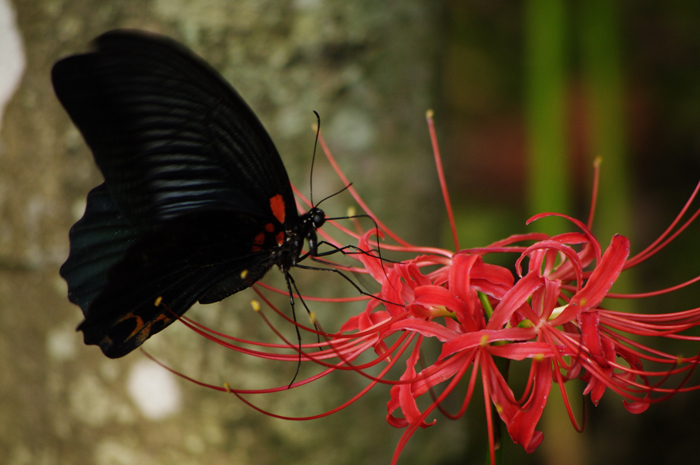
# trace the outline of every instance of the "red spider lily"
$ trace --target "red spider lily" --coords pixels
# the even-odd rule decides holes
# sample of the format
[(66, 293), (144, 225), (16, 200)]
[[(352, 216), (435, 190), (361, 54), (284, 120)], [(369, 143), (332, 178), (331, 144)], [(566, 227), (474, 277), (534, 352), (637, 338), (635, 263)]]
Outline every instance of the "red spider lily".
[[(343, 406), (310, 418), (327, 415), (351, 403), (377, 384), (391, 384), (387, 421), (393, 426), (406, 429), (394, 455), (393, 465), (413, 432), (436, 423), (427, 419), (466, 378), (466, 391), (461, 408), (455, 414), (444, 413), (451, 418), (459, 418), (465, 413), (479, 378), (484, 393), (491, 459), (494, 464), (493, 406), (512, 439), (530, 453), (543, 441), (543, 434), (535, 429), (544, 409), (553, 381), (558, 384), (574, 427), (581, 430), (572, 413), (563, 383), (576, 377), (587, 383), (584, 391), (596, 406), (608, 388), (621, 396), (628, 411), (641, 414), (649, 405), (682, 391), (699, 389), (685, 384), (700, 358), (671, 355), (652, 347), (657, 337), (696, 341), (700, 338), (686, 335), (687, 330), (700, 325), (700, 308), (679, 312), (649, 315), (617, 312), (600, 307), (604, 298), (640, 298), (670, 292), (698, 281), (699, 277), (671, 288), (643, 294), (625, 295), (609, 293), (622, 271), (635, 266), (659, 251), (696, 219), (699, 209), (681, 224), (700, 188), (699, 184), (678, 216), (665, 232), (645, 250), (631, 258), (629, 239), (616, 234), (604, 250), (591, 231), (592, 209), (588, 225), (562, 214), (544, 213), (531, 218), (529, 223), (546, 216), (558, 216), (570, 221), (574, 231), (552, 237), (539, 233), (515, 235), (482, 248), (459, 249), (430, 116), (429, 122), (439, 176), (458, 251), (412, 246), (375, 219), (377, 227), (367, 232), (349, 230), (332, 221), (338, 231), (356, 237), (360, 253), (350, 255), (360, 266), (350, 267), (333, 264), (338, 270), (365, 273), (378, 282), (382, 289), (372, 298), (364, 296), (335, 301), (367, 299), (366, 309), (343, 324), (338, 332), (330, 333), (295, 323), (300, 329), (321, 336), (321, 343), (299, 345), (286, 339), (273, 328), (283, 342), (276, 344), (260, 344), (223, 335), (183, 318), (194, 330), (225, 346), (253, 356), (282, 361), (315, 363), (324, 368), (318, 375), (295, 382), (290, 388), (309, 383), (336, 370), (353, 370), (370, 380), (366, 388)], [(530, 364), (527, 385), (520, 399), (515, 396), (501, 367), (503, 360)], [(436, 341), (442, 348), (434, 363), (420, 369), (421, 350), (426, 340)], [(485, 262), (490, 255), (517, 254), (514, 271)], [(383, 259), (377, 250), (408, 253), (412, 257), (395, 263)], [(279, 391), (289, 386), (248, 392), (227, 387), (208, 386), (237, 395)], [(396, 381), (386, 376), (405, 354), (405, 371)], [(373, 349), (375, 356), (369, 363), (353, 364), (359, 355)], [(321, 138), (322, 147), (342, 181), (349, 185)], [(375, 217), (351, 186), (348, 190), (369, 216)], [(318, 232), (328, 242), (340, 247), (343, 241), (334, 240), (326, 228)], [(420, 409), (418, 399), (432, 394), (428, 407)], [(368, 375), (368, 368), (384, 365), (380, 375)], [(389, 236), (396, 245), (378, 243), (379, 236)], [(681, 377), (669, 388), (668, 381)], [(256, 284), (260, 296), (270, 305)], [(256, 349), (242, 348), (252, 343)], [(599, 168), (595, 163), (596, 181)]]

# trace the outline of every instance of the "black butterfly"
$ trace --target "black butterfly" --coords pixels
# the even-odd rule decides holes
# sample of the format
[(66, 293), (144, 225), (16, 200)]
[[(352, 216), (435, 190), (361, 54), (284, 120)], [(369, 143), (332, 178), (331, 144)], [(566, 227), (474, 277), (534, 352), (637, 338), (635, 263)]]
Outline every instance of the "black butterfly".
[[(253, 284), (275, 264), (288, 277), (288, 270), (309, 255), (317, 255), (317, 230), (326, 220), (324, 212), (316, 207), (299, 216), (288, 176), (272, 140), (244, 100), (214, 69), (183, 46), (167, 38), (141, 32), (121, 30), (105, 33), (94, 40), (94, 52), (67, 57), (53, 66), (52, 79), (56, 95), (85, 138), (106, 181), (88, 193), (85, 215), (70, 229), (70, 255), (59, 271), (68, 284), (68, 298), (82, 309), (86, 319), (77, 328), (84, 332), (84, 343), (99, 345), (106, 356), (114, 358), (123, 356), (174, 321), (173, 315), (160, 305), (161, 301), (180, 316), (196, 302), (214, 303)], [(309, 244), (309, 253), (301, 253), (305, 239)]]

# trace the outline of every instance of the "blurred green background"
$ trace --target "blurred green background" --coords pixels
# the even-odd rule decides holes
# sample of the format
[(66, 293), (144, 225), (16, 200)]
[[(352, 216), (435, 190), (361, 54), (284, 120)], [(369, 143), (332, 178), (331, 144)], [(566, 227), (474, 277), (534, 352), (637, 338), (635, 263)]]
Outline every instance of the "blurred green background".
[[(170, 35), (192, 47), (234, 84), (267, 126), (296, 185), (307, 192), (314, 109), (320, 112), (327, 140), (349, 178), (382, 219), (413, 242), (451, 247), (424, 121), (425, 109), (434, 109), (452, 200), (456, 209), (462, 247), (481, 246), (511, 234), (542, 229), (557, 232), (567, 225), (556, 221), (525, 227), (524, 220), (537, 211), (561, 211), (585, 220), (589, 209), (593, 158), (603, 156), (600, 193), (594, 230), (604, 245), (615, 232), (631, 238), (633, 255), (655, 239), (673, 219), (700, 178), (700, 5), (699, 1), (407, 0), (402, 2), (295, 0), (281, 1), (153, 0), (97, 1), (18, 0), (13, 3), (28, 65), (18, 90), (5, 110), (0, 143), (0, 463), (23, 464), (340, 463), (388, 464), (400, 432), (384, 424), (388, 389), (379, 389), (336, 417), (304, 423), (279, 422), (260, 416), (233, 399), (177, 381), (183, 399), (171, 416), (150, 420), (134, 402), (126, 383), (144, 357), (138, 353), (116, 361), (107, 360), (94, 347), (86, 348), (73, 328), (81, 319), (78, 309), (68, 303), (57, 270), (67, 255), (67, 232), (88, 190), (100, 181), (85, 145), (54, 98), (48, 77), (51, 65), (62, 56), (84, 50), (90, 38), (116, 27), (144, 28)], [(576, 434), (552, 395), (542, 423), (545, 443), (531, 456), (505, 438), (504, 464), (696, 463), (700, 393), (679, 395), (635, 417), (625, 411), (618, 396), (608, 392), (597, 409), (588, 404), (586, 432)], [(217, 351), (190, 333), (172, 328), (148, 342), (149, 350), (212, 381), (282, 383), (290, 377)], [(463, 464), (483, 463), (485, 444), (483, 408), (477, 399), (463, 421), (438, 420), (438, 425), (417, 433), (399, 463)], [(693, 227), (658, 255), (629, 274), (615, 291), (646, 292), (670, 286), (700, 274), (698, 227)], [(333, 407), (361, 389), (363, 383), (352, 377), (339, 378), (265, 406), (281, 413), (305, 414)], [(231, 331), (258, 332), (259, 321), (243, 312), (250, 295), (192, 310), (192, 315)], [(610, 307), (639, 312), (678, 311), (698, 306), (697, 286), (665, 297), (624, 303), (610, 302)], [(315, 171), (314, 192), (333, 193), (340, 185), (321, 162)], [(340, 198), (323, 205), (331, 215), (343, 215), (349, 200)], [(665, 350), (693, 356), (700, 344), (678, 344)], [(294, 274), (305, 293), (320, 278)], [(346, 286), (327, 280), (322, 286), (348, 296)], [(335, 308), (324, 311), (330, 322)]]
[[(602, 157), (600, 190), (593, 229), (604, 248), (615, 232), (631, 238), (633, 255), (643, 249), (669, 225), (700, 178), (700, 124), (699, 3), (693, 2), (531, 0), (523, 2), (448, 2), (450, 34), (442, 67), (442, 100), (449, 114), (446, 131), (453, 200), (459, 205), (461, 244), (486, 244), (495, 238), (532, 229), (561, 232), (567, 225), (560, 219), (523, 228), (527, 215), (545, 211), (565, 212), (585, 221), (589, 213), (594, 157)], [(695, 463), (698, 452), (694, 439), (699, 432), (695, 416), (700, 410), (700, 400), (695, 394), (680, 395), (636, 417), (625, 412), (617, 397), (608, 392), (598, 408), (589, 407), (585, 434), (574, 433), (554, 392), (543, 419), (545, 442), (532, 457), (508, 447), (503, 463)], [(698, 274), (698, 226), (694, 226), (658, 255), (623, 277), (613, 289), (618, 292), (647, 292), (677, 284)], [(696, 286), (659, 299), (606, 302), (611, 308), (640, 312), (679, 311), (699, 306)], [(658, 341), (656, 347), (690, 356), (698, 351), (697, 344), (674, 344)], [(568, 393), (580, 392), (580, 385)]]

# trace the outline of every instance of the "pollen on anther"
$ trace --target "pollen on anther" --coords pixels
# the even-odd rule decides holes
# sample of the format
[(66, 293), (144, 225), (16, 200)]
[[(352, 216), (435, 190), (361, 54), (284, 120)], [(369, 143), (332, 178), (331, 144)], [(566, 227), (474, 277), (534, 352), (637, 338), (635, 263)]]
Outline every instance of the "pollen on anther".
[(157, 297), (154, 303), (154, 306), (159, 307), (162, 302), (163, 299), (162, 296), (158, 296), (160, 297)]
[(232, 391), (229, 383), (227, 382), (225, 382), (223, 387), (226, 391), (226, 392), (230, 394)]
[(249, 273), (250, 272), (246, 269), (240, 273), (241, 280), (242, 279), (246, 279)]
[(251, 302), (251, 306), (255, 312), (259, 312), (261, 310), (261, 306), (259, 302), (256, 300), (252, 300)]

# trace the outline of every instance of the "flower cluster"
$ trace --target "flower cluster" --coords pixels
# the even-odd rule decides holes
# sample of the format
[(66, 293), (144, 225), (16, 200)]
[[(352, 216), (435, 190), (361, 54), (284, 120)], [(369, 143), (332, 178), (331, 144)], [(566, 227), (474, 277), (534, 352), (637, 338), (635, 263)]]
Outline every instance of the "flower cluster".
[[(485, 396), (494, 406), (514, 442), (530, 453), (542, 442), (543, 434), (535, 429), (547, 401), (553, 380), (562, 387), (565, 381), (579, 377), (586, 382), (585, 393), (596, 405), (608, 388), (622, 395), (629, 412), (640, 413), (652, 402), (652, 393), (669, 394), (681, 388), (662, 388), (651, 380), (691, 371), (698, 360), (664, 354), (642, 345), (629, 335), (673, 337), (700, 323), (700, 309), (680, 313), (650, 316), (603, 310), (600, 305), (621, 272), (630, 265), (628, 239), (616, 235), (604, 252), (587, 227), (571, 219), (582, 231), (552, 237), (536, 234), (516, 236), (484, 248), (460, 251), (449, 258), (425, 255), (390, 266), (371, 254), (359, 256), (369, 273), (383, 287), (377, 299), (369, 302), (364, 313), (353, 318), (342, 327), (343, 333), (374, 334), (373, 346), (378, 355), (389, 351), (385, 342), (394, 333), (410, 334), (415, 341), (410, 350), (401, 384), (392, 386), (387, 419), (394, 427), (407, 427), (406, 438), (418, 428), (429, 426), (425, 419), (457, 385), (459, 380), (469, 373), (469, 380), (463, 408), (457, 416), (464, 414), (479, 374)], [(498, 359), (530, 362), (528, 383), (523, 398), (516, 399)], [(417, 367), (422, 343), (427, 337), (440, 341), (441, 351), (435, 362), (419, 371)], [(509, 269), (484, 262), (484, 258), (494, 253), (517, 253), (516, 280)], [(450, 381), (430, 407), (421, 411), (415, 401), (446, 381)], [(669, 364), (669, 368), (659, 372), (645, 371), (644, 361)], [(366, 235), (359, 247), (369, 249)], [(486, 408), (487, 422), (492, 423), (491, 410)], [(489, 426), (490, 444), (495, 443)], [(423, 269), (430, 266), (433, 271), (422, 273)]]
[[(322, 335), (323, 342), (302, 346), (284, 339), (280, 345), (266, 345), (258, 351), (245, 349), (247, 354), (276, 360), (314, 362), (324, 369), (310, 379), (296, 380), (292, 387), (313, 381), (336, 370), (353, 370), (370, 379), (369, 386), (347, 404), (378, 384), (391, 385), (386, 421), (406, 430), (395, 452), (394, 463), (413, 432), (436, 422), (427, 419), (465, 378), (467, 387), (461, 409), (448, 417), (457, 418), (464, 414), (479, 381), (484, 393), (492, 462), (494, 455), (494, 409), (513, 440), (530, 453), (543, 441), (543, 434), (536, 429), (554, 382), (558, 384), (575, 428), (579, 428), (569, 406), (563, 383), (576, 378), (585, 381), (584, 392), (596, 405), (608, 389), (620, 395), (628, 411), (641, 414), (649, 405), (681, 391), (699, 388), (684, 385), (700, 359), (696, 356), (683, 357), (662, 352), (652, 346), (657, 337), (697, 341), (698, 337), (685, 335), (689, 329), (700, 325), (700, 308), (679, 312), (648, 315), (606, 310), (601, 304), (605, 298), (638, 298), (666, 293), (700, 280), (696, 278), (673, 288), (637, 295), (615, 295), (609, 291), (622, 272), (642, 262), (668, 244), (696, 218), (700, 209), (682, 223), (700, 187), (700, 183), (674, 222), (651, 246), (631, 258), (629, 239), (617, 234), (605, 248), (594, 236), (588, 224), (563, 215), (550, 213), (534, 216), (531, 222), (546, 216), (561, 216), (571, 223), (573, 231), (554, 236), (538, 233), (516, 235), (481, 248), (452, 251), (411, 246), (375, 219), (376, 228), (364, 233), (350, 231), (331, 220), (330, 224), (358, 239), (357, 253), (350, 255), (359, 265), (352, 268), (335, 265), (337, 269), (369, 274), (382, 288), (375, 296), (359, 296), (368, 300), (364, 311), (345, 322), (338, 332), (328, 333), (298, 324), (299, 328)], [(509, 385), (505, 361), (530, 364), (525, 392), (518, 399)], [(184, 322), (207, 337), (236, 350), (243, 351), (238, 342), (183, 318)], [(423, 346), (428, 340), (439, 343), (440, 353), (432, 363), (419, 365)], [(514, 270), (487, 263), (493, 254), (512, 254), (516, 258)], [(379, 251), (409, 253), (411, 258), (397, 262), (383, 259)], [(406, 365), (399, 379), (387, 379), (390, 368), (397, 368), (400, 360)], [(375, 355), (371, 362), (355, 365), (358, 356), (373, 350)], [(321, 139), (323, 149), (342, 180), (347, 183)], [(354, 189), (348, 188), (360, 206), (374, 218)], [(329, 235), (326, 228), (320, 232), (328, 243), (342, 245)], [(431, 395), (427, 408), (420, 408), (418, 398)], [(370, 375), (368, 368), (383, 365), (380, 375)], [(239, 395), (245, 392), (226, 387), (209, 386)], [(394, 240), (394, 246), (379, 241), (385, 234)], [(291, 349), (288, 355), (279, 355), (280, 348)], [(266, 392), (288, 388), (284, 385)], [(450, 215), (449, 199), (444, 194)], [(441, 169), (436, 148), (439, 174)]]

